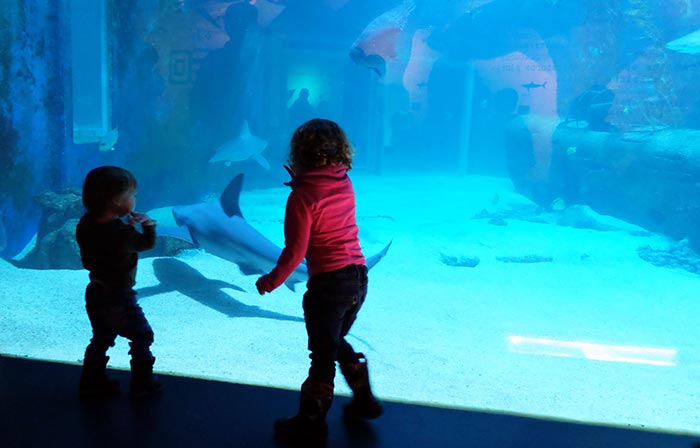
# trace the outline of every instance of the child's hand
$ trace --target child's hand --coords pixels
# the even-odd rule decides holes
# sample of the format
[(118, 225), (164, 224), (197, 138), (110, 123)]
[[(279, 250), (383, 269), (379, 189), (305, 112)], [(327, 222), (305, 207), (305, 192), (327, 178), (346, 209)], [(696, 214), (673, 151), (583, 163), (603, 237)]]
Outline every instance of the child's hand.
[(266, 291), (262, 288), (262, 281), (264, 276), (262, 277), (260, 277), (256, 282), (256, 287), (260, 295), (264, 295)]
[(283, 165), (283, 166), (290, 176), (291, 178), (291, 180), (287, 182), (284, 182), (284, 185), (290, 186), (291, 182), (294, 180), (295, 176), (295, 174), (291, 166), (287, 165)]
[(156, 225), (156, 221), (151, 219), (148, 215), (142, 213), (132, 212), (127, 216), (129, 224), (140, 224), (143, 226), (152, 226)]

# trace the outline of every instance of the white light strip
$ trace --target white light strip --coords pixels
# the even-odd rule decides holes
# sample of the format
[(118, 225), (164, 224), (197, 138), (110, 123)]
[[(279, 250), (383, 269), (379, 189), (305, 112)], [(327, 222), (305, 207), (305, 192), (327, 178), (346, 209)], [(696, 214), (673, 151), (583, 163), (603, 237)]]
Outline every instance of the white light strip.
[(518, 336), (508, 336), (511, 350), (517, 353), (567, 357), (581, 357), (592, 360), (646, 364), (661, 366), (675, 366), (677, 350), (652, 348), (632, 346), (622, 346), (595, 344), (577, 341), (568, 341)]

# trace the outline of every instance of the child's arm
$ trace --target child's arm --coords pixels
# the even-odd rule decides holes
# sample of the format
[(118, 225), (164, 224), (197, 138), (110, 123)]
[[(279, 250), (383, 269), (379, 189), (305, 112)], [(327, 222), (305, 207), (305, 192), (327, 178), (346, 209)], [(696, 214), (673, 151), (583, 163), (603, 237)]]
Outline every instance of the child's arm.
[(294, 271), (304, 259), (309, 244), (311, 229), (311, 210), (301, 197), (293, 192), (289, 197), (286, 208), (284, 229), (285, 237), (285, 246), (274, 269), (269, 273), (260, 277), (256, 283), (257, 290), (261, 295), (267, 292), (271, 292), (283, 283)]
[[(155, 229), (156, 225), (156, 221), (151, 219), (146, 214), (133, 212), (126, 217), (130, 225), (125, 227), (122, 245), (123, 250), (133, 252), (139, 252), (154, 248), (156, 240), (156, 234)], [(141, 224), (143, 232), (139, 232), (132, 226), (135, 224)]]
[(127, 215), (128, 223), (132, 224), (140, 224), (145, 227), (152, 226), (156, 225), (156, 221), (151, 219), (148, 215), (141, 213), (133, 212)]

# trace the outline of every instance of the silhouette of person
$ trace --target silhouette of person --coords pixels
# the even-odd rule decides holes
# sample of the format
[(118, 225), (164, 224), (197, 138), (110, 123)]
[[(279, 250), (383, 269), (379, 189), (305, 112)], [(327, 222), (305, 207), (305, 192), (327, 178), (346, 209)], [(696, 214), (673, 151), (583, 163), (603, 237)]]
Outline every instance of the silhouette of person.
[(404, 150), (413, 146), (415, 142), (415, 134), (416, 124), (407, 106), (402, 105), (390, 118), (391, 138), (389, 151), (393, 153), (399, 154)]
[(294, 129), (313, 118), (315, 115), (315, 108), (310, 104), (309, 99), (310, 92), (308, 88), (302, 88), (299, 93), (297, 98), (291, 106), (289, 110), (289, 123), (291, 128)]
[(251, 105), (252, 93), (250, 88), (252, 67), (257, 50), (255, 43), (257, 24), (257, 9), (247, 2), (235, 3), (228, 7), (224, 15), (224, 27), (229, 39), (222, 48), (211, 52), (202, 60), (190, 98), (190, 111), (196, 145), (202, 149), (203, 157), (208, 158), (216, 147), (236, 137), (243, 127), (243, 122), (249, 119), (248, 115)]
[(570, 118), (577, 120), (585, 120), (587, 123), (587, 129), (592, 131), (605, 132), (616, 132), (619, 130), (607, 120), (615, 95), (613, 91), (604, 85), (593, 85), (575, 98), (572, 102), (570, 109)]
[(505, 162), (508, 175), (513, 183), (515, 190), (524, 195), (529, 196), (532, 192), (532, 184), (530, 178), (530, 172), (536, 163), (533, 152), (533, 145), (531, 133), (522, 116), (515, 112), (519, 97), (516, 91), (510, 87), (497, 92), (494, 97), (494, 105), (503, 121), (501, 129), (505, 154)]
[[(608, 121), (608, 117), (615, 95), (609, 88), (603, 85), (593, 85), (573, 99), (570, 106), (568, 118), (574, 121), (574, 129), (582, 129), (586, 132), (590, 131), (608, 133), (608, 139), (616, 139), (620, 129)], [(559, 135), (568, 135), (571, 131), (572, 125), (568, 122), (562, 122), (557, 127), (553, 136), (553, 143), (549, 173), (549, 190), (548, 195), (552, 198), (560, 198), (569, 203), (575, 203), (581, 200), (580, 194), (583, 173), (572, 160), (568, 153), (568, 148), (560, 143), (562, 140)], [(581, 126), (580, 122), (584, 122), (587, 126)]]
[(528, 128), (522, 116), (516, 113), (516, 108), (519, 98), (517, 92), (510, 87), (497, 92), (491, 97), (488, 108), (482, 116), (476, 115), (474, 119), (478, 125), (474, 126), (476, 132), (475, 139), (477, 146), (481, 151), (473, 155), (471, 163), (473, 171), (480, 174), (495, 176), (509, 176), (517, 192), (527, 195), (529, 191), (528, 178), (531, 168), (535, 165), (532, 137)]
[(336, 118), (333, 107), (331, 103), (325, 96), (326, 95), (321, 95), (318, 102), (316, 109), (316, 114), (315, 114), (317, 118), (322, 118), (330, 120), (337, 120), (338, 116)]

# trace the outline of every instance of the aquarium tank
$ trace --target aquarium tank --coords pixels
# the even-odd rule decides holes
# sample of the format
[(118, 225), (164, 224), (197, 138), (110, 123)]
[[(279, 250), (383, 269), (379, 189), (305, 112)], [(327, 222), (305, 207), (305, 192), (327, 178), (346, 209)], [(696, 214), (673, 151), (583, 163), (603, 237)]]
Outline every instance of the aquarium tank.
[[(106, 164), (127, 168), (138, 180), (137, 210), (157, 221), (157, 247), (140, 254), (136, 285), (138, 300), (155, 332), (156, 372), (297, 390), (306, 376), (309, 361), (302, 303), (307, 277), (302, 268), (270, 295), (259, 296), (254, 283), (272, 268), (283, 246), (290, 138), (296, 127), (315, 117), (336, 121), (346, 131), (355, 153), (352, 169), (361, 245), (370, 266), (368, 296), (346, 340), (367, 357), (376, 395), (384, 400), (700, 435), (700, 137), (700, 0), (55, 0), (0, 0), (0, 354), (80, 365), (91, 334), (84, 296), (89, 277), (81, 262), (74, 229), (84, 211), (80, 193), (87, 171)], [(121, 337), (109, 352), (111, 369), (129, 369), (128, 341)], [(336, 392), (348, 395), (349, 389), (337, 374)], [(224, 196), (239, 209), (224, 208)]]

